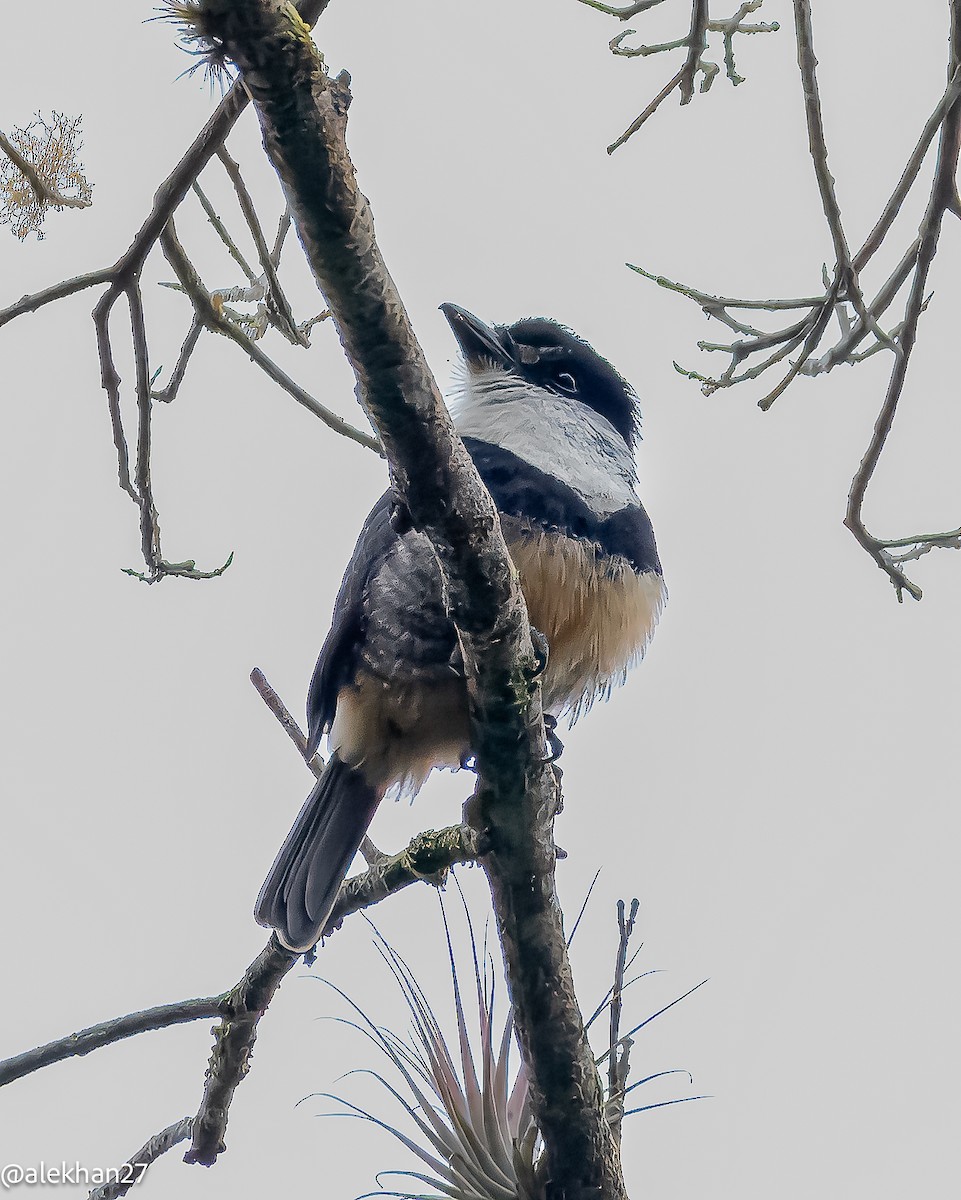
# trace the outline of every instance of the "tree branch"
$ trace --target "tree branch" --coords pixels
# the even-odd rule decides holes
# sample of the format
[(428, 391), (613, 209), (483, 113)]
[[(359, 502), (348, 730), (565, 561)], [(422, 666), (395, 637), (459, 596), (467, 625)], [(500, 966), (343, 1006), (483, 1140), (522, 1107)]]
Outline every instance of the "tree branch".
[(0, 1086), (10, 1083), (47, 1066), (74, 1057), (83, 1056), (110, 1044), (141, 1033), (166, 1028), (173, 1025), (221, 1015), (223, 997), (213, 996), (159, 1006), (106, 1021), (0, 1062)]
[(351, 440), (378, 453), (382, 452), (379, 442), (369, 434), (355, 428), (304, 390), (250, 338), (214, 304), (212, 296), (206, 289), (178, 239), (172, 217), (160, 237), (163, 252), (192, 302), (196, 316), (206, 327), (227, 337), (243, 349), (251, 361), (298, 402), (330, 428)]
[(417, 835), (405, 849), (394, 855), (380, 854), (376, 862), (368, 870), (346, 880), (342, 886), (323, 934), (324, 939), (339, 929), (346, 917), (369, 907), (419, 881), (425, 881), (437, 887), (443, 887), (451, 867), (458, 864), (477, 861), (488, 849), (487, 838), (468, 825), (462, 823), (436, 831), (428, 830)]
[(173, 1147), (190, 1137), (193, 1118), (185, 1117), (152, 1136), (116, 1173), (116, 1180), (104, 1184), (89, 1193), (88, 1200), (116, 1200), (125, 1195), (134, 1184), (141, 1182), (148, 1166)]
[[(169, 400), (176, 393), (193, 346), (189, 334), (177, 366), (181, 373), (158, 398), (153, 395), (141, 369), (146, 361), (146, 340), (139, 280), (144, 265), (165, 227), (211, 158), (216, 154), (249, 100), (243, 87), (235, 83), (172, 172), (157, 189), (152, 209), (126, 252), (111, 267), (80, 276), (27, 296), (0, 312), (0, 326), (21, 315), (91, 286), (109, 285), (92, 312), (104, 386), (117, 455), (119, 484), (138, 507), (146, 574), (128, 569), (126, 573), (152, 584), (169, 575), (199, 580), (217, 577), (230, 565), (232, 554), (222, 566), (210, 571), (198, 571), (193, 560), (176, 563), (165, 561), (161, 553), (159, 522), (149, 480), (150, 417), (153, 399)], [(121, 411), (120, 379), (110, 341), (110, 316), (119, 297), (126, 296), (130, 308), (132, 340), (137, 374), (138, 431), (137, 487), (131, 479), (128, 447)], [(273, 256), (263, 247), (270, 301), (276, 308), (275, 323), (299, 344), (306, 344), (312, 320), (297, 328), (277, 283)], [(301, 403), (311, 409), (312, 399), (276, 366), (260, 363), (264, 370)], [(317, 21), (331, 0), (301, 0), (301, 18), (310, 23)], [(285, 227), (283, 221), (273, 253), (278, 257)], [(353, 438), (364, 444), (367, 434)], [(321, 415), (322, 406), (314, 406), (315, 415)], [(337, 419), (326, 422), (337, 430)], [(34, 191), (37, 185), (28, 173)], [(67, 203), (61, 196), (55, 203)]]
[(208, 1065), (202, 1102), (192, 1125), (192, 1141), (183, 1161), (209, 1166), (226, 1147), (224, 1141), (229, 1108), (234, 1092), (248, 1070), (259, 1022), (284, 977), (301, 956), (286, 949), (272, 935), (267, 945), (246, 971), (243, 977), (222, 1000), (222, 1021), (214, 1030), (215, 1043)]
[[(223, 1019), (214, 1030), (215, 1042), (208, 1065), (202, 1102), (192, 1126), (192, 1143), (184, 1162), (211, 1166), (226, 1148), (224, 1140), (233, 1093), (248, 1072), (259, 1023), (281, 982), (302, 955), (285, 949), (272, 934), (267, 944), (236, 985), (219, 1000), (217, 1012)], [(454, 826), (437, 832), (427, 831), (414, 838), (402, 852), (384, 857), (374, 866), (343, 883), (323, 936), (333, 933), (349, 915), (369, 907), (420, 880), (441, 885), (449, 868), (457, 863), (476, 860), (480, 843), (475, 831), (465, 826)]]
[[(961, 118), (961, 54), (958, 27), (961, 17), (961, 0), (949, 0), (952, 32), (945, 90), (924, 127), (892, 193), (859, 251), (851, 255), (829, 166), (818, 91), (809, 0), (794, 0), (798, 64), (803, 90), (810, 153), (836, 257), (833, 279), (825, 272), (825, 295), (788, 300), (750, 300), (712, 295), (627, 264), (641, 275), (698, 303), (704, 312), (744, 337), (727, 344), (699, 340), (698, 349), (730, 354), (730, 365), (716, 378), (674, 365), (680, 373), (699, 382), (705, 395), (757, 377), (801, 347), (785, 376), (758, 404), (768, 410), (798, 374), (820, 375), (843, 363), (856, 364), (884, 349), (893, 351), (894, 363), (873, 434), (850, 489), (844, 523), (891, 580), (901, 601), (904, 592), (919, 600), (922, 590), (907, 577), (902, 566), (936, 548), (961, 548), (953, 533), (929, 533), (894, 539), (880, 539), (867, 531), (862, 516), (864, 497), (886, 443), (902, 393), (919, 320), (930, 298), (925, 293), (930, 266), (936, 252), (944, 213), (961, 211), (955, 179), (959, 154), (959, 122)], [(865, 304), (858, 276), (883, 243), (918, 176), (928, 148), (939, 130), (940, 141), (934, 177), (921, 229), (869, 304)], [(776, 331), (767, 333), (733, 314), (731, 310), (787, 310), (808, 307), (807, 315)], [(885, 331), (879, 323), (910, 276), (911, 284), (902, 319)], [(837, 318), (841, 336), (819, 357), (813, 357), (833, 315)], [(753, 356), (773, 349), (769, 356), (740, 371), (739, 366)], [(857, 350), (870, 333), (872, 339), (866, 350)]]
[[(870, 441), (851, 485), (844, 524), (890, 579), (901, 602), (904, 590), (918, 601), (922, 596), (922, 590), (909, 579), (890, 552), (889, 545), (870, 534), (863, 521), (862, 512), (865, 494), (877, 466), (898, 408), (923, 306), (928, 274), (937, 250), (943, 216), (953, 207), (956, 190), (955, 180), (961, 148), (961, 96), (956, 96), (942, 121), (937, 163), (927, 207), (921, 226), (917, 260), (899, 339), (900, 352), (896, 357), (884, 399)], [(948, 78), (953, 81), (961, 65), (961, 0), (950, 0), (951, 26)], [(942, 533), (909, 539), (917, 546), (954, 545)], [(915, 556), (910, 553), (899, 557), (901, 562)], [(898, 539), (902, 546), (907, 539)]]
[(514, 577), (493, 504), (455, 432), (376, 245), (370, 211), (358, 188), (343, 137), (349, 96), (346, 77), (330, 80), (303, 24), (278, 0), (210, 0), (202, 6), (205, 30), (239, 67), (257, 107), (267, 151), (285, 187), (304, 250), (335, 318), (344, 349), (358, 379), (358, 394), (382, 439), (398, 496), (433, 546), (447, 585), (451, 612), (459, 631), (472, 697), (473, 739), (480, 777), (471, 823), (489, 836), (491, 849), (484, 861), (491, 883), (522, 1047), (531, 1072), (534, 1109), (545, 1144), (551, 1177), (570, 1200), (623, 1197), (624, 1187), (615, 1143), (604, 1116), (602, 1090), (576, 1003), (553, 881), (554, 853), (551, 825), (558, 801), (556, 774), (545, 766), (546, 748), (526, 609)]
[(238, 164), (222, 145), (217, 153), (232, 183), (242, 212), (256, 247), (259, 261), (266, 281), (268, 308), (273, 310), (273, 314), (278, 327), (293, 344), (308, 346), (307, 337), (300, 332), (287, 299), (284, 293), (252, 199), (244, 181)]
[[(693, 97), (697, 73), (702, 73), (700, 92), (708, 92), (719, 72), (718, 64), (705, 58), (709, 32), (721, 34), (726, 76), (735, 87), (745, 80), (736, 70), (733, 40), (736, 34), (772, 33), (779, 30), (778, 22), (745, 24), (745, 18), (762, 6), (764, 0), (745, 0), (734, 14), (727, 18), (710, 18), (710, 0), (691, 0), (691, 16), (688, 34), (666, 42), (626, 47), (623, 42), (634, 33), (633, 29), (625, 30), (610, 40), (609, 47), (614, 55), (625, 58), (646, 57), (682, 49), (688, 50), (684, 64), (624, 132), (606, 148), (609, 155), (632, 137), (676, 88), (680, 90), (680, 104), (687, 105)], [(619, 9), (593, 0), (579, 0), (594, 9), (624, 21), (655, 6), (661, 0), (651, 0)]]

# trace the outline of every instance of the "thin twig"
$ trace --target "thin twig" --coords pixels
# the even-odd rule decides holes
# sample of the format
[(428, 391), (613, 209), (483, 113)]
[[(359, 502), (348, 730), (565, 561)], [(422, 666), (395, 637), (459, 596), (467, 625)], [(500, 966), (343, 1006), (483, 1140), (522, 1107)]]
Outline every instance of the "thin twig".
[(319, 753), (309, 756), (306, 737), (276, 691), (272, 687), (259, 667), (255, 667), (250, 673), (250, 680), (258, 694), (281, 725), (316, 778), (320, 778), (326, 765)]
[(788, 310), (813, 307), (822, 303), (824, 296), (761, 300), (725, 297), (718, 296), (703, 292), (687, 285), (678, 283), (660, 275), (654, 275), (643, 268), (626, 262), (627, 267), (664, 288), (675, 291), (698, 302), (709, 316), (718, 316), (720, 310), (728, 307), (776, 311), (784, 309)]
[(333, 430), (369, 449), (382, 454), (380, 444), (376, 438), (357, 429), (313, 397), (295, 382), (231, 321), (218, 311), (195, 269), (189, 260), (177, 236), (172, 218), (161, 235), (161, 245), (166, 258), (192, 302), (197, 316), (208, 328), (225, 335), (241, 347), (252, 361), (299, 403)]
[(270, 259), (274, 267), (278, 269), (283, 246), (292, 224), (290, 208), (288, 204), (279, 222), (278, 229), (273, 246), (270, 252)]
[(608, 1119), (616, 1138), (620, 1139), (625, 1097), (630, 1066), (630, 1053), (632, 1042), (628, 1039), (622, 1041), (620, 1033), (624, 979), (629, 945), (639, 908), (639, 901), (635, 897), (631, 903), (629, 915), (625, 916), (625, 902), (618, 899), (617, 912), (619, 939), (614, 971), (614, 978), (610, 1001), (610, 1022), (607, 1111)]
[(621, 7), (615, 7), (609, 6), (597, 0), (579, 0), (583, 4), (607, 15), (611, 15), (622, 21), (630, 20), (635, 16), (661, 4), (665, 0), (637, 0), (632, 4)]
[[(772, 33), (779, 30), (778, 22), (745, 24), (744, 18), (762, 6), (764, 0), (746, 0), (730, 18), (710, 19), (709, 0), (691, 0), (691, 16), (689, 30), (685, 36), (658, 43), (627, 47), (623, 42), (636, 31), (627, 29), (610, 40), (609, 47), (614, 55), (625, 58), (646, 57), (685, 48), (687, 53), (684, 65), (622, 134), (606, 148), (609, 155), (630, 139), (656, 111), (666, 97), (676, 88), (680, 88), (680, 104), (687, 105), (693, 97), (697, 73), (703, 74), (699, 90), (703, 93), (709, 91), (719, 72), (719, 66), (705, 57), (709, 33), (721, 33), (726, 75), (734, 87), (745, 81), (736, 69), (733, 40), (736, 34)], [(648, 4), (618, 9), (592, 0), (580, 0), (597, 10), (623, 21), (654, 5)]]
[(161, 391), (155, 391), (151, 394), (158, 402), (169, 403), (174, 400), (184, 379), (189, 360), (198, 342), (204, 327), (202, 322), (194, 315), (189, 328), (173, 371), (167, 384)]
[(197, 196), (211, 225), (220, 238), (228, 252), (244, 273), (251, 284), (256, 282), (257, 276), (227, 230), (224, 224), (197, 180), (191, 188)]
[(267, 281), (267, 299), (279, 329), (295, 344), (308, 345), (307, 341), (299, 330), (288, 301), (284, 293), (252, 199), (244, 181), (239, 166), (222, 145), (217, 154), (233, 185), (242, 212), (256, 247), (259, 261)]
[[(897, 353), (897, 347), (880, 328), (865, 306), (856, 268), (852, 260), (836, 194), (833, 177), (830, 172), (817, 83), (817, 60), (814, 52), (810, 0), (794, 0), (798, 66), (802, 83), (809, 147), (824, 211), (834, 246), (836, 265), (836, 285), (831, 303), (832, 311), (838, 301), (850, 301), (865, 328), (870, 328), (880, 342), (886, 343)], [(773, 392), (767, 403), (761, 407), (769, 407), (774, 397)]]
[[(937, 250), (943, 216), (952, 208), (961, 141), (961, 95), (947, 109), (942, 123), (938, 156), (927, 208), (921, 226), (918, 256), (899, 339), (900, 353), (895, 359), (884, 400), (862, 461), (852, 481), (844, 523), (854, 536), (891, 580), (900, 602), (905, 591), (918, 601), (924, 593), (907, 576), (884, 543), (869, 533), (862, 516), (865, 493), (876, 469), (898, 408), (924, 302), (928, 274)], [(951, 29), (948, 77), (953, 80), (961, 64), (961, 0), (951, 0)], [(920, 535), (909, 540), (916, 545), (937, 544), (944, 535)]]
[(934, 138), (943, 125), (946, 115), (961, 94), (961, 66), (953, 74), (938, 104), (927, 121), (915, 147), (904, 168), (897, 184), (875, 225), (853, 259), (855, 269), (860, 272), (880, 246), (902, 207), (905, 198), (916, 180), (926, 154)]
[(622, 134), (605, 149), (609, 155), (630, 139), (656, 111), (665, 98), (674, 91), (680, 84), (684, 76), (685, 67), (682, 67)]

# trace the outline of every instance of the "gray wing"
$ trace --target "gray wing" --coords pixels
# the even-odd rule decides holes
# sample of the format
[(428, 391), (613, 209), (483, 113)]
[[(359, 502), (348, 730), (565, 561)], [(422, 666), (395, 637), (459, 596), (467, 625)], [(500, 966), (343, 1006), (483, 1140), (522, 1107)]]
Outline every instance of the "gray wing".
[(428, 539), (413, 529), (398, 535), (390, 521), (394, 494), (387, 492), (376, 504), (364, 524), (335, 602), (331, 627), (320, 653), (309, 689), (307, 704), (310, 752), (314, 751), (334, 719), (339, 691), (355, 681), (359, 670), (400, 686), (446, 678), (459, 668), (459, 651), (454, 627), (447, 614), (438, 566)]

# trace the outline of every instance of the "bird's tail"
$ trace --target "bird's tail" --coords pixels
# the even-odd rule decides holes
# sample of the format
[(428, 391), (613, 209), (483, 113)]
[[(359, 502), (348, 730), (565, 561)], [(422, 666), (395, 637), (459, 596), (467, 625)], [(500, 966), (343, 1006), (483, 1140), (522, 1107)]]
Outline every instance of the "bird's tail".
[(282, 943), (293, 951), (304, 952), (320, 940), (341, 884), (364, 837), (383, 792), (369, 784), (360, 771), (348, 765), (334, 754), (303, 806), (275, 860), (256, 902), (254, 914), (258, 923), (274, 929)]

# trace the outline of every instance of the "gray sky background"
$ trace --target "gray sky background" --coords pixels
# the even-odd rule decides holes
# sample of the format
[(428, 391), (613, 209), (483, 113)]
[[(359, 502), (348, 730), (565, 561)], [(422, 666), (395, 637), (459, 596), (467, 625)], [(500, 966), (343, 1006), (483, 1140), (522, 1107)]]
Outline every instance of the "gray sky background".
[[(642, 491), (656, 528), (671, 597), (649, 657), (627, 685), (567, 736), (560, 890), (573, 914), (597, 868), (604, 868), (573, 953), (585, 1009), (602, 996), (612, 972), (617, 897), (640, 897), (641, 968), (661, 970), (628, 993), (636, 1022), (706, 976), (709, 984), (643, 1030), (634, 1049), (635, 1078), (674, 1066), (692, 1072), (637, 1089), (640, 1104), (700, 1091), (714, 1098), (631, 1117), (624, 1152), (632, 1194), (667, 1198), (945, 1195), (956, 1176), (958, 811), (956, 772), (961, 556), (934, 552), (913, 566), (925, 600), (903, 604), (841, 525), (845, 497), (884, 392), (888, 356), (797, 384), (765, 416), (756, 385), (706, 398), (670, 364), (714, 368), (693, 343), (725, 333), (690, 304), (625, 270), (625, 259), (713, 292), (767, 296), (816, 292), (830, 248), (806, 147), (789, 3), (768, 0), (758, 18), (782, 21), (781, 33), (739, 41), (740, 88), (723, 79), (685, 110), (672, 99), (636, 139), (609, 159), (604, 150), (677, 67), (666, 59), (614, 60), (606, 44), (621, 27), (571, 0), (493, 0), (483, 7), (432, 0), (355, 5), (335, 0), (316, 37), (332, 68), (353, 73), (349, 142), (385, 256), (441, 381), (455, 349), (437, 304), (451, 299), (492, 320), (554, 315), (585, 335), (634, 382), (643, 400)], [(119, 490), (86, 293), (0, 330), (4, 388), (0, 510), (3, 514), (3, 1010), (1, 1056), (120, 1013), (231, 986), (264, 942), (249, 913), (262, 877), (309, 784), (306, 770), (246, 680), (258, 664), (298, 715), (344, 562), (386, 470), (369, 452), (336, 437), (253, 370), (232, 344), (206, 336), (176, 404), (156, 411), (154, 477), (167, 557), (212, 568), (236, 553), (223, 579), (145, 587), (120, 572), (139, 565), (136, 511)], [(42, 243), (0, 230), (0, 303), (117, 258), (139, 226), (153, 194), (213, 106), (163, 23), (142, 24), (150, 6), (105, 0), (95, 10), (56, 0), (43, 11), (6, 5), (0, 128), (26, 123), (36, 110), (82, 113), (93, 209), (50, 216)], [(344, 1200), (373, 1189), (376, 1170), (414, 1166), (404, 1149), (362, 1122), (317, 1119), (331, 1104), (308, 1094), (333, 1089), (393, 1120), (391, 1103), (366, 1076), (335, 1082), (351, 1066), (382, 1067), (360, 1036), (320, 1018), (347, 1011), (311, 974), (326, 975), (383, 1023), (403, 1031), (406, 1015), (362, 921), (354, 920), (322, 952), (315, 971), (294, 970), (262, 1024), (251, 1074), (235, 1097), (226, 1154), (212, 1171), (184, 1167), (175, 1151), (152, 1169), (145, 1194), (196, 1197), (318, 1194)], [(852, 244), (861, 244), (942, 90), (947, 6), (851, 0), (814, 6), (830, 159)], [(199, 1103), (210, 1035), (204, 1022), (141, 1037), (39, 1073), (0, 1092), (0, 1162), (114, 1165)], [(961, 227), (949, 221), (903, 409), (865, 510), (871, 528), (888, 536), (957, 526), (959, 410), (954, 366)], [(380, 907), (374, 917), (442, 1006), (448, 990), (435, 896), (423, 887)], [(265, 347), (332, 408), (360, 420), (332, 328), (319, 327), (309, 355), (270, 337)], [(470, 777), (433, 779), (414, 806), (386, 806), (372, 834), (387, 849), (455, 818)], [(171, 273), (153, 260), (146, 273), (152, 364), (171, 368), (189, 320), (184, 301), (154, 285)], [(271, 224), (281, 203), (249, 115), (230, 141)], [(209, 284), (238, 282), (197, 210), (178, 226)], [(677, 0), (634, 22), (648, 42), (685, 33), (688, 6)], [(285, 261), (300, 319), (321, 307), (292, 241)], [(896, 244), (865, 282), (876, 286), (917, 229), (920, 195), (896, 227)], [(461, 872), (480, 922), (485, 910), (482, 876)], [(125, 384), (131, 375), (120, 306), (113, 325)], [(211, 192), (238, 232), (227, 186), (212, 171)]]

